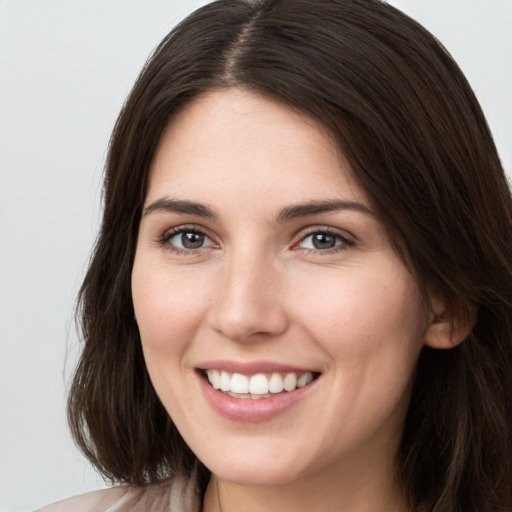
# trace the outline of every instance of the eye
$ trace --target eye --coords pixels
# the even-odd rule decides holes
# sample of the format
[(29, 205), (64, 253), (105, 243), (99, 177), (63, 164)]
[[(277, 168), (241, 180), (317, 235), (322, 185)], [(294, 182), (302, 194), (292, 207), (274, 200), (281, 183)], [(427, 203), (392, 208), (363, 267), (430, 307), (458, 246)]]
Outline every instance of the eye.
[(348, 246), (354, 245), (354, 242), (341, 234), (331, 230), (324, 229), (322, 230), (317, 230), (308, 234), (302, 238), (297, 246), (298, 248), (302, 249), (318, 251), (329, 251), (346, 248)]
[(186, 252), (187, 251), (192, 251), (208, 247), (215, 246), (214, 242), (202, 231), (195, 228), (180, 227), (169, 233), (164, 237), (163, 242), (169, 245), (174, 250)]

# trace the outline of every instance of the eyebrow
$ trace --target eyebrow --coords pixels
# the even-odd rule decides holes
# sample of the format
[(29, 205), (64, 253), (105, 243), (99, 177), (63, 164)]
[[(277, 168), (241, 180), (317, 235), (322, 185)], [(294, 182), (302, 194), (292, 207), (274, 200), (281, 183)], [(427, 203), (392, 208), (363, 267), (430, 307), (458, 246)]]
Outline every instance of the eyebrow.
[[(276, 218), (278, 223), (284, 222), (299, 218), (344, 210), (350, 210), (365, 214), (374, 217), (375, 215), (370, 208), (360, 202), (341, 200), (335, 200), (313, 201), (285, 207), (279, 212)], [(203, 204), (191, 201), (166, 198), (161, 198), (153, 202), (144, 209), (143, 215), (148, 215), (157, 212), (166, 212), (187, 214), (205, 218), (214, 219), (218, 218), (217, 214), (209, 207)]]
[(216, 219), (217, 216), (213, 210), (207, 206), (202, 204), (186, 200), (178, 200), (167, 198), (162, 198), (153, 202), (144, 209), (143, 215), (148, 215), (155, 212), (167, 212), (187, 214), (205, 218)]
[(359, 202), (342, 200), (335, 199), (335, 200), (314, 201), (286, 207), (281, 210), (277, 217), (277, 222), (284, 222), (298, 218), (339, 211), (344, 210), (350, 210), (365, 214), (370, 216), (375, 217), (374, 212), (367, 206)]

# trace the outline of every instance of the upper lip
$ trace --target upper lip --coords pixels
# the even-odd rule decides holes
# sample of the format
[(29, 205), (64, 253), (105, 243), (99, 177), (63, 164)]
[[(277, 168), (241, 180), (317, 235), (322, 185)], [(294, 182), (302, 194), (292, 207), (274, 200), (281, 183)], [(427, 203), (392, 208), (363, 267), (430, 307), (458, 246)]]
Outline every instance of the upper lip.
[(246, 375), (254, 375), (260, 373), (301, 373), (310, 372), (321, 373), (317, 370), (312, 368), (295, 366), (286, 364), (268, 361), (261, 361), (243, 362), (228, 360), (213, 360), (200, 363), (197, 367), (200, 370), (211, 370), (209, 369), (223, 370), (232, 373), (238, 373)]

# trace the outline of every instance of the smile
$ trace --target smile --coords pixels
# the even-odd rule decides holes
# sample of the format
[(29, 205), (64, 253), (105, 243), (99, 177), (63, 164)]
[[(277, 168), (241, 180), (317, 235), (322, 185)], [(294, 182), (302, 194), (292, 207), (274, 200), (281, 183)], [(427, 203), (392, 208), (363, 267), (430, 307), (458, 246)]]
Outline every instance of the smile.
[(307, 400), (318, 386), (322, 373), (312, 369), (303, 368), (263, 361), (253, 361), (244, 363), (225, 360), (204, 362), (196, 369), (197, 381), (206, 401), (217, 414), (230, 421), (254, 423), (269, 421), (286, 412), (293, 407)]
[(314, 373), (309, 371), (299, 373), (295, 372), (284, 372), (286, 373), (275, 372), (267, 374), (263, 373), (259, 373), (252, 375), (246, 375), (241, 373), (231, 372), (215, 369), (208, 369), (205, 372), (207, 378), (212, 387), (234, 398), (249, 399), (258, 399), (271, 398), (283, 393), (290, 392), (306, 386), (312, 382), (316, 377)]

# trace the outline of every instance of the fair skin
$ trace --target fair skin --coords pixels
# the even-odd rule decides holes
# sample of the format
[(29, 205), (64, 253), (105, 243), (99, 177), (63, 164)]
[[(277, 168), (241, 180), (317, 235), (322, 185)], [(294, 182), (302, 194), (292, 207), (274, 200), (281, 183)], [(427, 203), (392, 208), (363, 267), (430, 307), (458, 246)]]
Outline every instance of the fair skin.
[[(277, 101), (245, 91), (234, 89), (204, 94), (187, 105), (171, 120), (161, 139), (150, 169), (149, 185), (141, 223), (132, 278), (133, 301), (147, 367), (156, 391), (190, 448), (213, 473), (204, 501), (204, 512), (320, 511), (369, 512), (407, 510), (395, 477), (395, 457), (408, 404), (415, 363), (424, 343), (443, 348), (454, 342), (437, 316), (442, 316), (442, 304), (433, 300), (435, 315), (425, 307), (415, 280), (393, 249), (386, 232), (348, 166), (325, 131), (315, 121)], [(282, 382), (289, 373), (306, 381), (304, 387), (272, 394), (265, 388), (274, 373)], [(222, 390), (207, 382), (206, 371), (223, 373), (234, 388)], [(264, 392), (242, 389), (255, 374), (264, 382)], [(240, 388), (230, 381), (234, 373), (239, 375)]]

